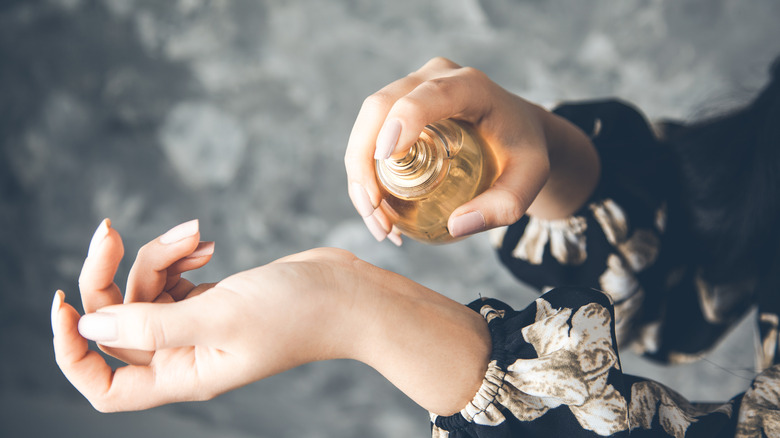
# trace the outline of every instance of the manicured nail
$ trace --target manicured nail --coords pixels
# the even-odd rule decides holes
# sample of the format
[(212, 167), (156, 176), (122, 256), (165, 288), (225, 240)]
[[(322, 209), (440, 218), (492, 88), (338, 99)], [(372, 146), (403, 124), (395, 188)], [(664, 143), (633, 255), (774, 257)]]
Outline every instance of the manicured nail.
[(394, 244), (399, 247), (402, 246), (402, 239), (400, 235), (395, 232), (392, 232), (387, 235), (388, 240), (389, 240)]
[(164, 244), (169, 244), (177, 242), (194, 235), (199, 231), (199, 221), (196, 219), (178, 225), (165, 233), (160, 238), (160, 242)]
[(360, 183), (352, 182), (349, 187), (349, 191), (352, 199), (359, 214), (364, 218), (370, 216), (375, 210), (370, 198), (365, 188)]
[(479, 211), (473, 211), (456, 217), (451, 220), (449, 233), (454, 237), (459, 237), (475, 233), (484, 230), (486, 226), (484, 218)]
[(377, 137), (374, 159), (387, 159), (392, 155), (399, 138), (401, 130), (401, 125), (400, 121), (396, 119), (391, 120), (386, 122), (380, 131)]
[(108, 235), (111, 224), (110, 219), (106, 218), (100, 224), (94, 233), (89, 246), (88, 253), (87, 257), (94, 255), (98, 249), (100, 245)]
[(104, 313), (90, 313), (81, 317), (78, 324), (78, 328), (79, 332), (84, 338), (98, 342), (106, 342), (115, 341), (118, 337), (117, 323), (115, 315)]
[(376, 218), (373, 215), (363, 218), (366, 225), (369, 230), (376, 240), (380, 242), (387, 237), (387, 233)]
[(63, 304), (64, 298), (64, 294), (61, 290), (57, 290), (55, 293), (52, 304), (51, 313), (51, 320), (53, 335), (57, 324), (58, 318), (58, 313)]
[(197, 248), (190, 254), (184, 258), (195, 258), (207, 256), (212, 255), (214, 252), (215, 246), (215, 242), (211, 241), (207, 242), (200, 242)]

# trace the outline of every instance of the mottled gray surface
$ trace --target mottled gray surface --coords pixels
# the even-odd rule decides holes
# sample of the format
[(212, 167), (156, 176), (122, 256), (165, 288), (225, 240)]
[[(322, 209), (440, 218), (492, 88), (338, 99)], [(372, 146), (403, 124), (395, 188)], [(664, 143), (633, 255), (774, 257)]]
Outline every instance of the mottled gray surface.
[[(5, 0), (0, 4), (0, 408), (0, 434), (4, 437), (56, 435), (62, 437), (214, 436), (237, 437), (374, 437), (425, 436), (428, 432), (427, 415), (366, 366), (350, 362), (308, 365), (204, 403), (181, 404), (139, 413), (105, 415), (96, 413), (57, 371), (51, 350), (49, 312), (53, 290), (63, 287), (71, 304), (78, 305), (76, 280), (92, 231), (105, 216), (123, 233), (128, 254), (169, 227), (199, 217), (204, 238), (217, 241), (217, 254), (206, 271), (190, 277), (197, 281), (211, 280), (308, 248), (325, 245), (345, 248), (374, 263), (403, 274), (462, 302), (483, 293), (523, 307), (533, 296), (501, 270), (483, 236), (444, 248), (409, 243), (400, 249), (373, 241), (346, 197), (342, 155), (353, 120), (364, 96), (440, 54), (483, 70), (509, 90), (546, 105), (562, 99), (617, 95), (637, 103), (652, 117), (691, 117), (744, 102), (764, 82), (767, 65), (780, 50), (780, 3), (775, 0), (586, 1), (576, 0), (491, 0), (303, 1)], [(752, 360), (752, 321), (745, 322), (709, 361), (671, 369), (657, 368), (624, 354), (626, 372), (655, 376), (694, 399), (725, 399), (746, 387)], [(129, 266), (122, 264), (120, 280)]]

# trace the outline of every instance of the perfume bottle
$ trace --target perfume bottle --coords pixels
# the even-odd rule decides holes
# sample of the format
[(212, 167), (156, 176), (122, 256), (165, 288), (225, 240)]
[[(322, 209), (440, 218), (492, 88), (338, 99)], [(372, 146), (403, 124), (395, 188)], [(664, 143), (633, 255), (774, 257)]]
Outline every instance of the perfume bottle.
[(446, 243), (458, 240), (450, 235), (447, 225), (449, 216), (456, 208), (480, 194), (493, 184), (497, 176), (497, 165), (495, 156), (489, 146), (469, 123), (452, 119), (445, 119), (425, 127), (419, 138), (404, 157), (397, 159), (376, 160), (376, 171), (383, 200), (381, 207), (399, 230), (409, 237), (422, 242), (434, 244)]

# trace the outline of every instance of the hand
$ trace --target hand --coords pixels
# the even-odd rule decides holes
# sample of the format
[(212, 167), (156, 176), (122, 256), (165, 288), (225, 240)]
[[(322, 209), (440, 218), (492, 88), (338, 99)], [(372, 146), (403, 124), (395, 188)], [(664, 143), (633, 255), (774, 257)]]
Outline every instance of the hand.
[[(132, 267), (128, 289), (135, 296), (121, 304), (121, 294), (113, 279), (123, 251), (120, 235), (105, 222), (98, 229), (79, 280), (84, 302), (96, 310), (81, 317), (75, 309), (64, 302), (64, 292), (55, 293), (51, 314), (56, 361), (69, 381), (100, 411), (119, 411), (143, 409), (178, 401), (205, 400), (232, 389), (311, 361), (344, 358), (359, 360), (376, 369), (421, 406), (443, 416), (455, 413), (469, 402), (481, 384), (490, 351), (490, 338), (485, 322), (477, 313), (404, 277), (363, 262), (347, 251), (324, 248), (287, 256), (264, 266), (235, 274), (214, 285), (194, 286), (179, 277), (181, 272), (205, 264), (207, 260), (194, 260), (192, 256), (199, 246), (197, 234), (181, 237), (193, 231), (193, 226), (180, 226), (144, 246)], [(105, 351), (131, 363), (113, 371), (97, 352), (89, 350), (88, 340), (97, 341)], [(169, 233), (181, 239), (171, 243)]]
[[(208, 399), (223, 392), (312, 360), (344, 356), (351, 345), (339, 341), (350, 337), (328, 322), (342, 316), (337, 309), (329, 313), (329, 303), (323, 291), (334, 289), (324, 264), (340, 255), (318, 251), (291, 256), (266, 266), (232, 276), (215, 285), (192, 286), (180, 273), (205, 265), (213, 253), (213, 242), (200, 243), (196, 220), (182, 225), (145, 245), (140, 251), (130, 273), (124, 303), (119, 288), (112, 280), (124, 252), (119, 234), (104, 220), (96, 232), (80, 277), (80, 289), (87, 314), (80, 318), (75, 309), (64, 302), (64, 292), (57, 291), (52, 309), (55, 355), (60, 368), (73, 385), (100, 411), (137, 410), (177, 401)], [(88, 339), (96, 341), (104, 351), (130, 364), (113, 371), (99, 354), (88, 349)], [(325, 315), (315, 315), (321, 309)]]
[[(214, 251), (214, 242), (199, 242), (199, 223), (196, 219), (177, 226), (158, 238), (150, 242), (140, 249), (138, 258), (132, 267), (129, 275), (124, 302), (144, 302), (167, 303), (181, 300), (203, 292), (214, 284), (202, 285), (196, 288), (193, 284), (180, 276), (182, 272), (197, 269), (208, 263)], [(105, 219), (97, 228), (90, 243), (88, 254), (83, 266), (79, 282), (83, 307), (86, 313), (92, 313), (106, 306), (120, 304), (124, 301), (118, 286), (113, 283), (114, 274), (122, 258), (124, 250), (121, 239), (116, 231), (112, 229), (110, 219)], [(119, 349), (97, 344), (102, 351), (127, 363), (139, 365), (148, 365), (154, 353), (148, 351)]]
[(573, 125), (539, 107), (503, 89), (478, 70), (460, 66), (446, 59), (434, 58), (417, 71), (388, 85), (364, 101), (353, 127), (345, 156), (350, 198), (371, 232), (379, 240), (389, 237), (395, 244), (400, 244), (400, 234), (380, 207), (381, 199), (374, 168), (374, 160), (402, 155), (413, 145), (425, 125), (448, 117), (471, 122), (494, 151), (498, 160), (499, 176), (493, 186), (482, 194), (454, 210), (448, 221), (448, 228), (453, 236), (457, 237), (516, 222), (526, 212), (544, 217), (563, 217), (575, 211), (587, 198), (595, 187), (599, 171), (598, 158), (588, 138)]

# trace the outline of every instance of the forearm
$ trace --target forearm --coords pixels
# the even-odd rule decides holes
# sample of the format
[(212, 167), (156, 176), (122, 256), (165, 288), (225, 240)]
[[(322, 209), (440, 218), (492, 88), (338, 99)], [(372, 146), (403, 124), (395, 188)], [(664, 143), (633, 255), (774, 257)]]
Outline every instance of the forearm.
[(242, 312), (232, 314), (239, 318), (244, 311), (255, 315), (255, 309), (273, 309), (280, 302), (294, 303), (294, 319), (288, 311), (263, 312), (262, 317), (246, 318), (251, 326), (250, 332), (269, 335), (253, 337), (253, 344), (261, 361), (265, 362), (252, 377), (256, 380), (308, 362), (344, 358), (358, 360), (374, 368), (413, 400), (426, 409), (444, 415), (458, 412), (473, 398), (480, 386), (487, 366), (491, 343), (487, 325), (481, 316), (468, 308), (400, 275), (384, 270), (358, 259), (344, 250), (320, 249), (288, 257), (284, 263), (251, 270), (224, 281), (221, 286), (238, 292), (256, 289), (260, 285), (278, 285), (250, 295), (258, 302), (239, 306)]
[(601, 166), (598, 154), (593, 144), (586, 134), (573, 124), (559, 116), (539, 107), (537, 111), (542, 123), (550, 161), (550, 174), (547, 182), (528, 210), (529, 215), (545, 219), (558, 219), (568, 217), (579, 209), (593, 193), (599, 181)]

